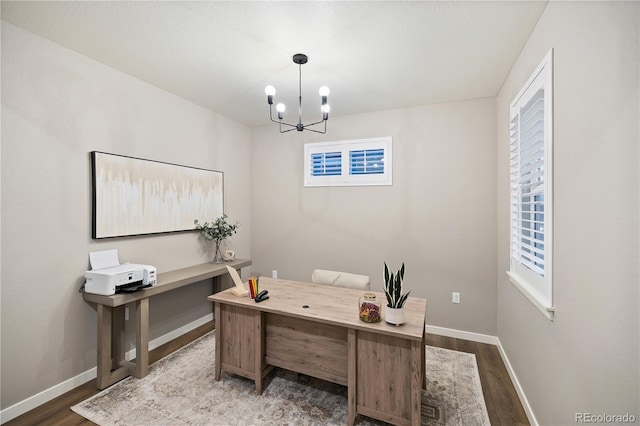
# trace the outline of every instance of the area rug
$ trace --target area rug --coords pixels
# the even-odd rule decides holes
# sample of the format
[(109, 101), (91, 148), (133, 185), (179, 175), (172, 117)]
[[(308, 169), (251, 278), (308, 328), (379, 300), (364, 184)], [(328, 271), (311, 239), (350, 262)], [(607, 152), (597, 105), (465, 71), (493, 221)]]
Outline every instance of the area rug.
[[(75, 412), (98, 425), (225, 425), (345, 425), (347, 417), (347, 392), (346, 387), (276, 368), (268, 378), (262, 395), (257, 395), (252, 381), (224, 372), (220, 381), (214, 381), (215, 332), (211, 332), (152, 365), (144, 379), (127, 378), (71, 408)], [(475, 355), (426, 346), (426, 365), (427, 387), (422, 396), (422, 425), (490, 425), (478, 374)], [(363, 416), (357, 416), (356, 425), (381, 425), (386, 424)]]

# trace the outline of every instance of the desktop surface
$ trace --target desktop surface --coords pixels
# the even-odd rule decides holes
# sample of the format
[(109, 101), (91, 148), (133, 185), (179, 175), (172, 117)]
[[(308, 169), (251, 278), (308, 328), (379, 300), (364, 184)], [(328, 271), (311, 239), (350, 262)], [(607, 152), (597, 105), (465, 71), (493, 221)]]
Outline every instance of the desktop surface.
[[(361, 290), (330, 286), (318, 284), (260, 277), (259, 282), (259, 291), (268, 290), (269, 299), (258, 303), (246, 296), (242, 297), (235, 296), (230, 289), (209, 296), (207, 300), (226, 303), (258, 310), (265, 312), (271, 312), (294, 317), (369, 331), (399, 336), (413, 340), (423, 340), (426, 309), (426, 299), (421, 298), (409, 297), (405, 305), (406, 322), (399, 326), (387, 324), (384, 320), (384, 306), (383, 310), (383, 320), (376, 323), (367, 323), (360, 320), (358, 305), (359, 299), (365, 292)], [(378, 292), (374, 292), (378, 300), (385, 301), (385, 294)]]

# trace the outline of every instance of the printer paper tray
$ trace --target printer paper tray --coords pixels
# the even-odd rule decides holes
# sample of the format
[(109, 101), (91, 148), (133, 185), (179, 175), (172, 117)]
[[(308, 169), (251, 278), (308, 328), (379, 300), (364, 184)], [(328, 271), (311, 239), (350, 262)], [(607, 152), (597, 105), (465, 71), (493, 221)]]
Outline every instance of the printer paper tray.
[(131, 293), (139, 291), (143, 289), (151, 286), (151, 284), (143, 284), (140, 280), (140, 282), (126, 284), (121, 286), (116, 287), (116, 291), (115, 292), (116, 294), (125, 293)]

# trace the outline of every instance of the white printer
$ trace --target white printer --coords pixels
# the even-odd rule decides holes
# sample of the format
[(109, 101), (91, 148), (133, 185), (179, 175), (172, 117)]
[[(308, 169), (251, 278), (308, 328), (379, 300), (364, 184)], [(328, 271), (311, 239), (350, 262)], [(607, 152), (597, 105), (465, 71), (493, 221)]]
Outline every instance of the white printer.
[(90, 253), (90, 256), (93, 269), (85, 272), (85, 281), (84, 292), (102, 295), (113, 295), (117, 293), (131, 293), (157, 284), (156, 271), (155, 266), (129, 263), (119, 264), (116, 250), (109, 251)]
[(156, 268), (150, 265), (145, 265), (126, 263), (119, 265), (85, 272), (86, 283), (85, 284), (85, 292), (90, 293), (104, 295), (113, 295), (117, 293), (134, 292), (157, 284), (156, 273)]

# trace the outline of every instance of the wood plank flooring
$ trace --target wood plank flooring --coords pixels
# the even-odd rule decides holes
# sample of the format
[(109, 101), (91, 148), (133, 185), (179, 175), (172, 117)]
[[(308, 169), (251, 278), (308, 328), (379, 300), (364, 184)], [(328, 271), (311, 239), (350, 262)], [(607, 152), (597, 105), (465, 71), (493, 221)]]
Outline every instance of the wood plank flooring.
[(495, 345), (481, 343), (448, 337), (428, 334), (426, 341), (427, 345), (460, 351), (475, 354), (487, 410), (492, 426), (508, 425), (518, 426), (530, 424), (498, 350)]
[[(475, 354), (479, 369), (487, 409), (492, 425), (530, 425), (497, 348), (492, 345), (435, 335), (427, 335), (427, 341), (428, 345), (466, 352)], [(7, 426), (39, 425), (58, 426), (81, 425), (86, 426), (95, 424), (71, 411), (70, 407), (99, 392), (96, 388), (96, 383), (95, 379), (64, 394), (57, 398), (6, 423)], [(150, 352), (150, 364), (160, 359), (192, 341), (214, 329), (214, 323), (210, 322)]]

